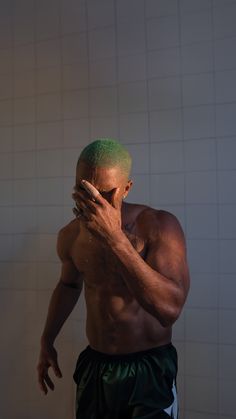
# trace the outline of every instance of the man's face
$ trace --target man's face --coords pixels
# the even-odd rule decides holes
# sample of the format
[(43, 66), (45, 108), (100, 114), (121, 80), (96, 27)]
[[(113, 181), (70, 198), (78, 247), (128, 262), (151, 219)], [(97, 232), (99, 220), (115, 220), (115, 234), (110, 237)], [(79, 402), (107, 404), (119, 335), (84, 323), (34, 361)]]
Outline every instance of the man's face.
[(123, 195), (127, 196), (129, 190), (132, 184), (132, 180), (127, 181), (124, 176), (121, 172), (119, 167), (105, 168), (99, 167), (95, 167), (91, 168), (85, 162), (80, 162), (77, 167), (76, 176), (76, 183), (75, 185), (76, 189), (84, 187), (81, 184), (81, 180), (84, 179), (91, 183), (110, 204), (111, 202), (111, 198), (115, 188), (120, 187), (120, 190), (118, 194), (118, 201), (121, 207)]

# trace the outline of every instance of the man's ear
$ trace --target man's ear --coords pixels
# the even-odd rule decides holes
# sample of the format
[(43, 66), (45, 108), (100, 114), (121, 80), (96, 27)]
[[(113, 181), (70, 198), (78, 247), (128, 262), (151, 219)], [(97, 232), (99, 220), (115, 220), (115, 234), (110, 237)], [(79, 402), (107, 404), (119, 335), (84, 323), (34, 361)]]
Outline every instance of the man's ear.
[(133, 182), (134, 181), (130, 180), (127, 182), (126, 189), (128, 186), (128, 190), (127, 188), (126, 190), (128, 194), (131, 188), (132, 188)]

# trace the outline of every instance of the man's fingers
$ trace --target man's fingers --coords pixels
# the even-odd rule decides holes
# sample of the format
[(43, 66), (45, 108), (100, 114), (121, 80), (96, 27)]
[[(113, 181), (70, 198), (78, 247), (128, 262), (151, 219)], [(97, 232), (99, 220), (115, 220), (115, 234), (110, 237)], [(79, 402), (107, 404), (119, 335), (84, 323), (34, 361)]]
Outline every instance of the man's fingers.
[(52, 363), (52, 367), (54, 372), (56, 376), (61, 378), (62, 376), (62, 374), (58, 364), (57, 363), (54, 363), (53, 365)]
[(48, 387), (52, 390), (54, 390), (54, 384), (47, 373), (44, 375), (44, 379), (48, 385)]

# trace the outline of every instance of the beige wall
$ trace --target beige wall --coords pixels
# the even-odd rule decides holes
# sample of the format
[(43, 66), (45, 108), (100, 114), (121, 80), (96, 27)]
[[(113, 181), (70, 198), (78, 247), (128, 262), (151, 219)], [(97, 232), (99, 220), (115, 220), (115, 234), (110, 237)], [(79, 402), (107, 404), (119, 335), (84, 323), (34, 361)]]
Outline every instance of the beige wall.
[(36, 373), (40, 336), (44, 323), (50, 296), (59, 278), (60, 266), (56, 253), (55, 243), (58, 230), (73, 218), (71, 192), (74, 181), (76, 161), (82, 148), (95, 138), (101, 136), (118, 138), (130, 151), (133, 157), (133, 187), (127, 201), (142, 203), (171, 211), (179, 218), (186, 235), (192, 283), (187, 303), (173, 330), (173, 341), (179, 353), (178, 385), (181, 419), (229, 419), (235, 416), (235, 399), (236, 311), (235, 252), (236, 104), (235, 78), (236, 74), (236, 2), (227, 0), (20, 0), (0, 0), (0, 262), (1, 352), (0, 375), (2, 400), (0, 404), (0, 419), (73, 419), (75, 388), (72, 375), (79, 352), (88, 344), (85, 334), (85, 312), (83, 295), (55, 343), (64, 377), (62, 381), (55, 378), (56, 389), (45, 397), (39, 390)]

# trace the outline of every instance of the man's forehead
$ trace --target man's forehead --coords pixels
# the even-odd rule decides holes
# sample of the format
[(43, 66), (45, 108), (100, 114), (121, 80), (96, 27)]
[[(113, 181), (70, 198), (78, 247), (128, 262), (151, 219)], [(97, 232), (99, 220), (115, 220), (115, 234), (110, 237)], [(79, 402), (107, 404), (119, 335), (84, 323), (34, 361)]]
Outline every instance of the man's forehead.
[[(102, 183), (98, 183), (94, 182), (90, 179), (87, 179), (85, 176), (85, 180), (88, 180), (94, 187), (100, 191), (111, 191), (113, 189), (118, 187), (120, 185), (114, 184)], [(81, 183), (82, 177), (76, 177), (76, 187), (81, 186)]]

